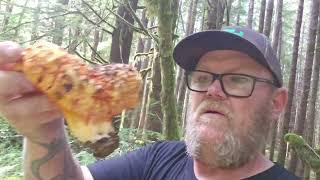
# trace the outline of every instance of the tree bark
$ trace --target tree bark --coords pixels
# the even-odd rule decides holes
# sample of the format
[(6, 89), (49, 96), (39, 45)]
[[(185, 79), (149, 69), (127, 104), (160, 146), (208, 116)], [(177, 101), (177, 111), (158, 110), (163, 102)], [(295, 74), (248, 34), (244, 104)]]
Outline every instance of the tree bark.
[(38, 0), (36, 9), (33, 13), (33, 18), (34, 22), (32, 26), (31, 35), (31, 40), (33, 40), (37, 38), (38, 36), (38, 29), (39, 25), (40, 21), (39, 23), (39, 18), (41, 6), (42, 0)]
[[(69, 37), (71, 38), (72, 36), (72, 39), (70, 43), (69, 42), (68, 51), (69, 53), (74, 54), (78, 45), (80, 36), (81, 34), (81, 30), (80, 26), (77, 26), (74, 31), (74, 33), (72, 33), (72, 29), (70, 29)], [(79, 22), (81, 24), (82, 22), (82, 18)]]
[(216, 27), (217, 29), (221, 29), (222, 28), (224, 16), (226, 7), (226, 3), (225, 2), (227, 1), (223, 0), (218, 0), (218, 4), (217, 15), (217, 23)]
[(236, 21), (236, 25), (239, 26), (240, 25), (240, 21), (241, 9), (241, 0), (238, 0), (237, 9), (238, 9)]
[[(297, 118), (294, 131), (297, 134), (303, 135), (304, 127), (306, 120), (306, 110), (309, 99), (308, 99), (310, 87), (310, 82), (312, 71), (313, 62), (315, 46), (315, 41), (317, 30), (318, 19), (319, 13), (319, 0), (312, 0), (311, 5), (310, 21), (309, 28), (308, 40), (306, 56), (305, 64), (304, 68), (303, 87), (302, 94), (299, 106), (298, 107), (298, 111)], [(295, 153), (291, 153), (291, 159), (289, 165), (289, 170), (293, 172), (297, 171), (296, 170), (297, 159), (297, 155)]]
[(232, 6), (233, 0), (227, 0), (226, 3), (227, 1), (226, 14), (226, 25), (229, 26), (230, 26), (230, 17)]
[[(178, 65), (177, 68), (177, 72), (176, 87), (176, 91), (175, 93), (177, 97), (177, 102), (178, 114), (181, 115), (185, 96), (186, 89), (185, 76), (185, 71), (181, 68)], [(187, 31), (185, 35), (186, 37), (194, 32), (194, 25), (195, 25), (198, 0), (193, 0), (188, 13), (188, 19), (186, 23), (187, 25)]]
[[(270, 154), (269, 159), (272, 161), (274, 161), (274, 155), (276, 150), (276, 146), (277, 146), (279, 131), (278, 133), (279, 128), (278, 127), (282, 124), (278, 121), (276, 121), (273, 126), (271, 139), (270, 148)], [(283, 38), (282, 33), (283, 35), (282, 27), (280, 27), (280, 35), (279, 33), (280, 38), (278, 39), (279, 43), (278, 43), (279, 45), (276, 52), (278, 59), (281, 59), (282, 46), (283, 42)], [(281, 136), (280, 138), (282, 138)]]
[(186, 30), (186, 35), (189, 35), (193, 33), (194, 31), (195, 22), (197, 14), (197, 12), (198, 0), (191, 0), (190, 6), (188, 12), (188, 19), (186, 25), (187, 23)]
[(217, 18), (218, 20), (217, 14), (218, 8), (217, 3), (218, 5), (218, 0), (208, 0), (208, 10), (206, 27), (205, 29), (209, 30), (210, 29), (215, 29), (217, 28), (216, 24), (217, 26)]
[[(52, 42), (60, 46), (62, 45), (65, 26), (65, 17), (63, 16), (59, 16), (54, 19), (54, 23), (53, 38)], [(64, 11), (62, 7), (63, 6), (67, 6), (69, 2), (69, 0), (57, 0), (57, 4), (56, 5), (55, 10), (58, 14), (60, 11), (60, 13)]]
[(268, 0), (268, 2), (266, 12), (266, 16), (265, 20), (264, 29), (263, 33), (268, 37), (270, 36), (271, 28), (271, 26), (273, 14), (274, 0)]
[[(136, 53), (143, 53), (144, 51), (146, 39), (145, 39), (140, 36), (138, 40), (137, 49), (136, 48)], [(148, 27), (148, 22), (149, 22), (146, 16), (146, 10), (145, 8), (142, 12), (141, 19), (141, 21), (144, 26), (144, 27)], [(141, 68), (141, 66), (143, 59), (147, 59), (143, 57), (136, 63), (135, 62), (135, 67), (140, 70)], [(149, 51), (149, 50), (150, 49), (146, 50)]]
[[(287, 133), (289, 132), (289, 128), (291, 115), (293, 110), (293, 100), (295, 87), (296, 77), (297, 67), (297, 63), (299, 51), (299, 44), (302, 21), (303, 11), (304, 0), (300, 0), (299, 3), (297, 16), (295, 26), (295, 33), (293, 41), (294, 41), (293, 46), (290, 74), (288, 88), (288, 102), (285, 111), (283, 119), (282, 127), (280, 131), (280, 137), (282, 137)], [(283, 139), (284, 138), (280, 138), (279, 152), (277, 157), (277, 161), (279, 164), (284, 165), (285, 163), (286, 154), (287, 148), (286, 144)]]
[[(277, 13), (277, 23), (274, 27), (275, 31), (274, 30), (273, 38), (272, 47), (276, 54), (277, 54), (279, 38), (280, 30), (282, 23), (281, 18), (282, 12), (282, 5), (279, 6), (279, 1), (283, 1), (282, 0), (278, 0)], [(275, 140), (277, 135), (277, 129), (278, 125), (277, 123), (273, 123), (272, 126), (272, 134), (270, 144), (270, 160), (273, 160), (275, 144)]]
[(177, 0), (160, 0), (158, 6), (159, 4), (158, 13), (158, 21), (159, 25), (158, 29), (159, 37), (159, 50), (161, 69), (161, 82), (162, 86), (161, 95), (161, 105), (163, 112), (163, 132), (166, 138), (170, 140), (176, 139), (177, 140), (180, 138), (178, 124), (177, 120), (176, 101), (173, 90), (175, 86), (174, 83), (174, 64), (172, 55), (173, 47), (173, 41), (172, 36), (173, 32), (174, 32), (172, 28), (175, 24), (174, 19), (175, 15), (173, 15), (177, 13), (177, 7), (173, 7)]
[(157, 53), (155, 53), (154, 56), (152, 68), (151, 78), (151, 82), (149, 88), (150, 89), (148, 107), (148, 111), (147, 115), (149, 124), (148, 129), (153, 130), (151, 131), (161, 132), (161, 127), (163, 115), (162, 114), (160, 101), (161, 97), (160, 98), (162, 86), (161, 85), (161, 70), (160, 61), (159, 57)]
[(12, 0), (8, 0), (7, 3), (7, 4), (5, 8), (5, 13), (2, 25), (2, 32), (5, 32), (9, 23), (10, 16), (12, 12), (13, 9)]
[[(307, 117), (308, 123), (307, 122), (308, 127), (308, 131), (306, 131), (306, 138), (305, 138), (308, 144), (312, 145), (312, 147), (315, 147), (314, 137), (315, 133), (315, 120), (316, 104), (318, 89), (319, 80), (320, 60), (320, 15), (318, 18), (318, 23), (317, 36), (315, 54), (313, 66), (312, 75), (311, 88), (310, 101), (308, 105), (308, 113)], [(306, 167), (305, 170), (305, 175), (304, 177), (309, 179), (310, 177), (310, 168)]]
[(99, 44), (100, 34), (99, 29), (96, 28), (94, 31), (94, 36), (92, 50), (91, 57), (91, 61), (95, 62), (96, 60), (97, 53), (97, 49)]
[[(133, 30), (119, 20), (117, 18), (115, 28), (112, 34), (112, 42), (111, 46), (110, 57), (109, 58), (111, 62), (116, 63), (123, 63), (128, 64), (130, 54), (133, 35)], [(120, 5), (117, 11), (117, 14), (122, 17), (128, 22), (132, 24), (134, 23), (134, 20), (130, 13), (126, 9), (125, 5)], [(138, 0), (130, 0), (132, 9), (136, 12), (138, 1)]]
[(250, 0), (249, 3), (248, 15), (247, 20), (247, 27), (251, 29), (252, 29), (253, 18), (254, 4), (254, 0)]
[[(26, 0), (23, 7), (22, 11), (19, 16), (18, 25), (21, 24), (22, 20), (24, 17), (26, 9), (27, 3), (28, 5), (29, 0)], [(19, 32), (19, 28), (16, 28), (15, 31), (13, 38), (15, 41), (18, 41)]]
[(280, 34), (280, 30), (282, 26), (282, 14), (283, 4), (283, 0), (279, 0), (277, 1), (277, 5), (276, 12), (277, 12), (276, 17), (274, 29), (273, 34), (272, 46), (274, 50), (277, 50), (278, 48), (279, 39)]
[(261, 33), (263, 33), (264, 25), (265, 16), (266, 6), (266, 0), (261, 0), (260, 12), (259, 19), (259, 30), (257, 30)]

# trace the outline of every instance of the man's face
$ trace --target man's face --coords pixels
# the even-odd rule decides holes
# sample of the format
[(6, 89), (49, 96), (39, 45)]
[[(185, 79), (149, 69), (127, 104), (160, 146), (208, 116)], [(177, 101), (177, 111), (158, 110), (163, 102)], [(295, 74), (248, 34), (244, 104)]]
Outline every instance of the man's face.
[[(186, 136), (187, 151), (193, 157), (201, 162), (213, 167), (222, 167), (229, 168), (241, 166), (254, 157), (257, 151), (261, 150), (266, 140), (271, 125), (274, 120), (272, 113), (272, 100), (274, 91), (272, 85), (261, 82), (256, 82), (252, 96), (245, 98), (239, 98), (227, 96), (223, 91), (218, 79), (209, 86), (207, 93), (190, 91), (190, 103), (187, 121)], [(219, 74), (228, 73), (239, 73), (272, 80), (272, 75), (268, 70), (246, 54), (240, 52), (228, 50), (210, 51), (201, 58), (196, 69)]]

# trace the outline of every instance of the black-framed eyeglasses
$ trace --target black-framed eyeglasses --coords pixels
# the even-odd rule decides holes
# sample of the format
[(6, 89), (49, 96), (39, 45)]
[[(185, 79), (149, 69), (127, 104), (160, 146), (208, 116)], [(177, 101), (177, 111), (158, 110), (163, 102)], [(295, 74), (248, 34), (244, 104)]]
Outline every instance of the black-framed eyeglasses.
[(186, 76), (187, 86), (190, 90), (198, 92), (207, 92), (209, 87), (215, 80), (219, 80), (221, 86), (224, 93), (229, 96), (243, 98), (249, 97), (252, 95), (256, 82), (262, 82), (267, 83), (276, 87), (277, 86), (275, 82), (271, 80), (244, 74), (231, 73), (219, 74), (209, 72), (200, 70), (196, 70), (192, 71), (187, 71)]

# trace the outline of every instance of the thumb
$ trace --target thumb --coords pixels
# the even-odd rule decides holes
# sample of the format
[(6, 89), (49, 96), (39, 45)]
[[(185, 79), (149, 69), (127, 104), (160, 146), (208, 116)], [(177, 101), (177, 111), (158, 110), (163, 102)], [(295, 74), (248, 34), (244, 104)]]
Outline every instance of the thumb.
[(4, 42), (0, 42), (0, 66), (5, 66), (3, 65), (7, 64), (15, 63), (21, 60), (22, 54), (23, 49), (16, 43), (10, 41), (6, 41)]

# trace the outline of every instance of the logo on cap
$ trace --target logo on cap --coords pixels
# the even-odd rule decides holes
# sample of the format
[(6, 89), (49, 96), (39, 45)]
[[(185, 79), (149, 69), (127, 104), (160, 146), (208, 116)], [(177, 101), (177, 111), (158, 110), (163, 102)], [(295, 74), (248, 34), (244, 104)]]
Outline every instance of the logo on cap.
[(227, 28), (223, 29), (223, 31), (231, 33), (243, 38), (244, 34), (244, 32), (242, 31), (238, 31), (237, 33), (236, 29), (230, 28)]

